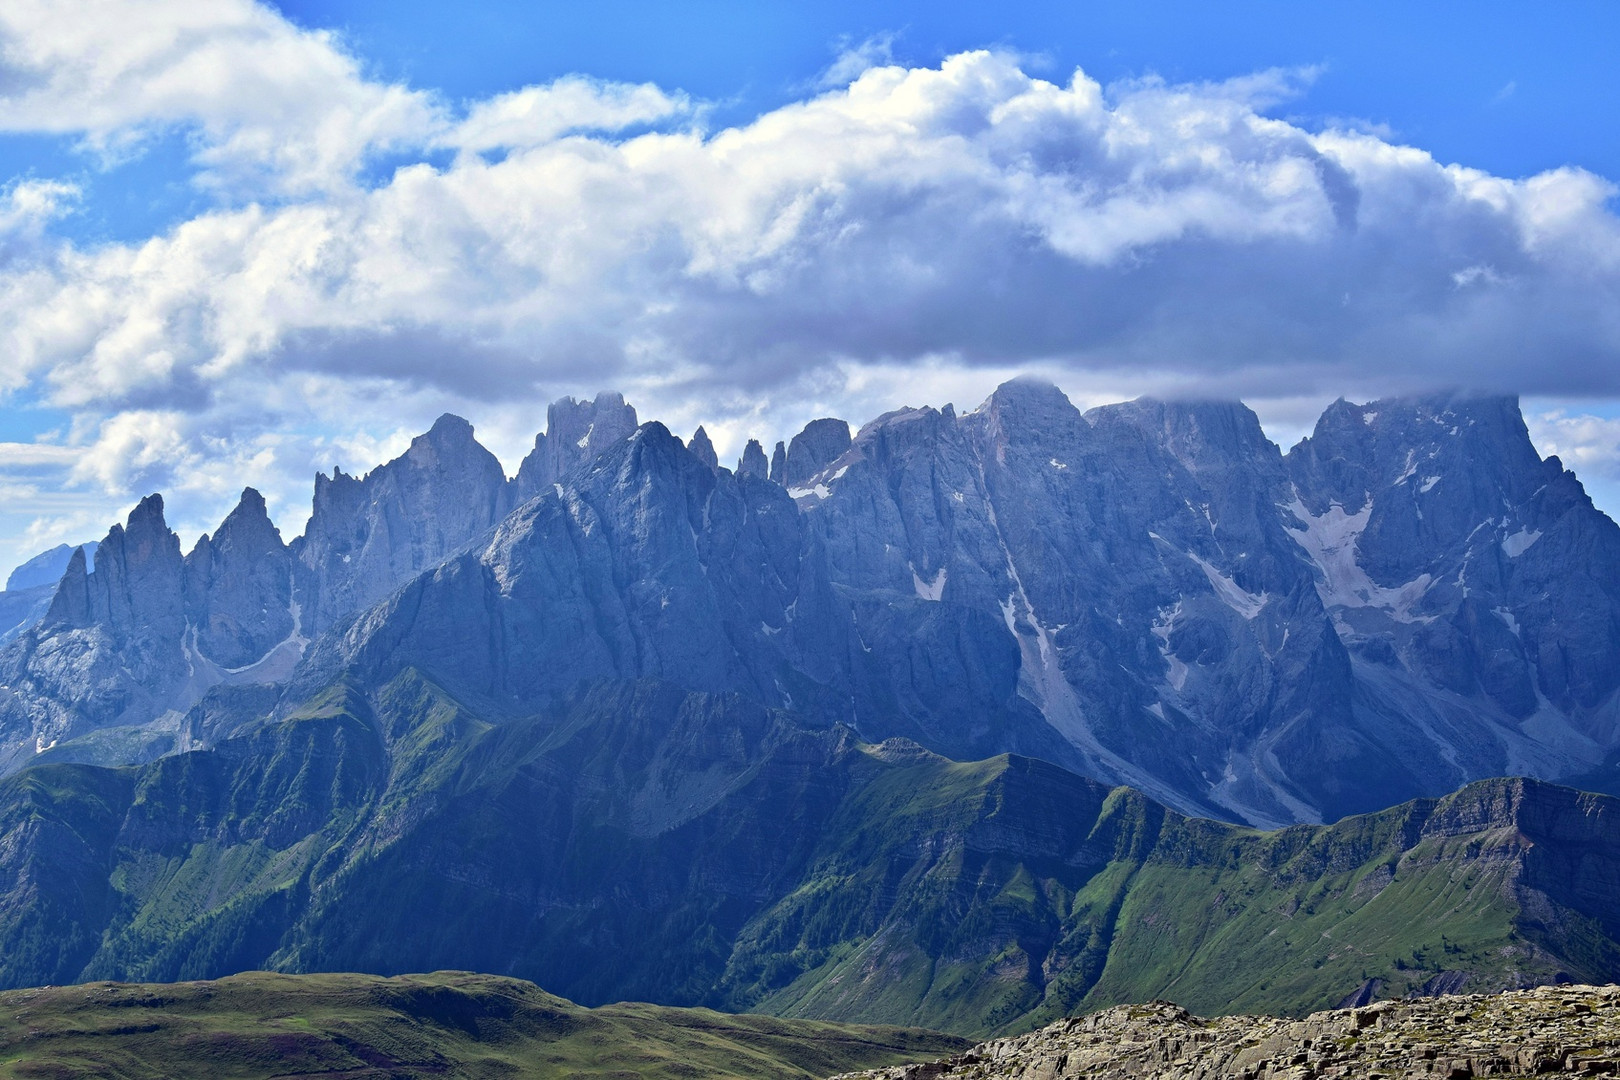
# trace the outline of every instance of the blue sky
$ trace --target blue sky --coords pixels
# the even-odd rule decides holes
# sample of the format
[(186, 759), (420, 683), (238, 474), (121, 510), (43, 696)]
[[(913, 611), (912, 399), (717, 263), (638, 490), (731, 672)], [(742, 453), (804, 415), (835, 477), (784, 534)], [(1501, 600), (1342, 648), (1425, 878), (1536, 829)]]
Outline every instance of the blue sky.
[(1222, 80), (1270, 68), (1321, 67), (1309, 96), (1287, 110), (1311, 118), (1340, 117), (1380, 124), (1444, 160), (1462, 162), (1502, 175), (1522, 176), (1569, 163), (1620, 177), (1620, 116), (1608, 104), (1620, 98), (1620, 67), (1614, 60), (1620, 9), (1604, 2), (1264, 3), (1079, 2), (1016, 4), (834, 0), (822, 3), (660, 3), (643, 0), (448, 5), (417, 0), (300, 0), (277, 5), (294, 21), (342, 32), (382, 75), (473, 99), (576, 71), (629, 82), (651, 81), (721, 103), (733, 122), (798, 97), (843, 46), (886, 37), (903, 63), (932, 64), (963, 50), (999, 45), (1044, 59), (1047, 71), (1062, 75), (1078, 66), (1105, 83), (1155, 74), (1173, 82)]
[[(927, 65), (964, 50), (989, 46), (1018, 50), (1049, 76), (1081, 67), (1105, 84), (1154, 74), (1172, 82), (1218, 81), (1273, 68), (1315, 69), (1310, 91), (1280, 111), (1312, 125), (1342, 119), (1376, 126), (1445, 160), (1516, 178), (1569, 164), (1620, 178), (1620, 113), (1605, 104), (1620, 99), (1620, 66), (1613, 62), (1613, 43), (1620, 39), (1620, 7), (1599, 2), (1534, 5), (1526, 3), (1339, 4), (1049, 3), (1008, 6), (960, 3), (871, 2), (704, 4), (608, 0), (598, 3), (431, 3), (420, 0), (289, 0), (272, 6), (298, 25), (337, 32), (374, 75), (470, 101), (578, 72), (613, 81), (658, 83), (712, 102), (718, 123), (742, 122), (803, 95), (843, 49), (879, 41), (901, 62)], [(200, 211), (210, 200), (192, 185), (185, 134), (176, 131), (146, 143), (140, 154), (106, 172), (91, 168), (71, 137), (0, 138), (0, 173), (85, 176), (95, 195), (61, 230), (84, 239), (137, 239)]]
[(53, 542), (97, 537), (146, 490), (168, 491), (171, 519), (193, 535), (218, 521), (244, 483), (260, 486), (289, 536), (302, 528), (313, 470), (374, 465), (446, 408), (466, 414), (512, 468), (556, 396), (613, 387), (677, 429), (705, 423), (727, 453), (750, 434), (776, 439), (819, 412), (861, 419), (901, 403), (972, 403), (1006, 374), (1041, 370), (1085, 404), (1147, 392), (1242, 395), (1286, 445), (1328, 400), (1465, 384), (1523, 393), (1534, 438), (1577, 468), (1603, 506), (1620, 509), (1620, 233), (1612, 181), (1620, 178), (1620, 73), (1611, 58), (1620, 12), (1612, 3), (1242, 4), (589, 3), (427, 4), (417, 0), (104, 4), (90, 20), (48, 3), (7, 6), (0, 25), (0, 348), (0, 564)]

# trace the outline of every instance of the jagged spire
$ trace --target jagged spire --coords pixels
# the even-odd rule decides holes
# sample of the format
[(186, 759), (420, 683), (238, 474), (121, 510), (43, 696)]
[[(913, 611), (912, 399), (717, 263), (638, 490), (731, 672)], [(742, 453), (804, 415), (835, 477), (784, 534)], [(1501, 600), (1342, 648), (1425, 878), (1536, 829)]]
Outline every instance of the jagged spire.
[(769, 479), (769, 464), (759, 440), (750, 438), (737, 465), (737, 476), (746, 476), (761, 479)]
[(719, 465), (718, 455), (704, 427), (699, 426), (688, 444), (689, 449), (712, 470), (718, 469)]

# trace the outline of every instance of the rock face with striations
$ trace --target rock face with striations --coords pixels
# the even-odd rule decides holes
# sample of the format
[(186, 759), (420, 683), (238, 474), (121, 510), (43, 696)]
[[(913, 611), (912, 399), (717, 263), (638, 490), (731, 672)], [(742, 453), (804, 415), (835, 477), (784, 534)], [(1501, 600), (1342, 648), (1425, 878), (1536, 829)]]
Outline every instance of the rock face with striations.
[(358, 479), (335, 470), (333, 477), (317, 476), (312, 517), (295, 553), (302, 565), (299, 594), (308, 600), (304, 616), (310, 635), (324, 631), (345, 615), (383, 599), (411, 575), (444, 559), (498, 522), (509, 506), (504, 473), (497, 458), (475, 441), (470, 423), (447, 413), (427, 433), (414, 439), (406, 454)]
[(636, 412), (619, 393), (602, 392), (592, 401), (577, 401), (571, 397), (559, 400), (548, 407), (546, 432), (537, 435), (533, 451), (522, 462), (515, 481), (516, 495), (514, 502), (520, 503), (542, 492), (558, 480), (591, 461), (635, 431), (638, 425)]
[(253, 488), (244, 489), (240, 502), (211, 537), (205, 534), (184, 560), (184, 587), (186, 615), (193, 634), (191, 643), (199, 654), (226, 669), (240, 669), (262, 660), (275, 646), (301, 631), (299, 607), (293, 596), (294, 561), (267, 513), (263, 497)]
[[(192, 641), (212, 680), (248, 667), (286, 688), (286, 710), (342, 667), (361, 680), (387, 680), (409, 663), (508, 716), (527, 715), (580, 679), (657, 677), (706, 691), (729, 690), (879, 739), (901, 736), (960, 759), (1015, 750), (1144, 791), (1180, 810), (1263, 825), (1333, 819), (1510, 772), (1620, 788), (1610, 757), (1620, 743), (1620, 533), (1556, 459), (1539, 460), (1511, 399), (1450, 395), (1330, 407), (1313, 435), (1284, 456), (1241, 403), (1144, 400), (1081, 412), (1052, 385), (1014, 380), (964, 416), (950, 407), (896, 410), (865, 425), (852, 440), (842, 420), (814, 421), (771, 462), (751, 439), (735, 472), (717, 468), (707, 437), (683, 444), (657, 424), (642, 425), (618, 395), (559, 402), (514, 482), (458, 418), (444, 417), (403, 456), (364, 477), (320, 477), (307, 535), (291, 543), (292, 591), (284, 604), (270, 523), (250, 507), (206, 543), (180, 600), (159, 583), (142, 601), (184, 616), (155, 622), (151, 684), (138, 674), (115, 713), (135, 723), (190, 704), (171, 674)], [(56, 692), (37, 660), (55, 648), (39, 633), (5, 653), (18, 717)], [(104, 604), (92, 616), (83, 580), (64, 581), (58, 630), (123, 618)], [(315, 643), (296, 674), (252, 654), (306, 638)], [(263, 554), (264, 573), (230, 570), (214, 548), (231, 543)], [(0, 723), (18, 747), (47, 732)]]
[(186, 627), (182, 587), (183, 565), (178, 537), (166, 526), (162, 497), (153, 494), (136, 505), (125, 526), (114, 526), (98, 547), (95, 571), (89, 571), (83, 549), (74, 552), (44, 618), (0, 652), (0, 729), (6, 736), (0, 762), (14, 769), (36, 752), (95, 727), (145, 722), (162, 713), (165, 703), (190, 677), (183, 650)]
[(717, 453), (704, 427), (699, 426), (688, 444), (688, 448), (695, 456), (712, 470), (716, 470), (720, 467)]
[(842, 419), (822, 418), (811, 422), (787, 444), (782, 481), (789, 489), (805, 487), (812, 479), (845, 453), (850, 447), (852, 442), (848, 423)]

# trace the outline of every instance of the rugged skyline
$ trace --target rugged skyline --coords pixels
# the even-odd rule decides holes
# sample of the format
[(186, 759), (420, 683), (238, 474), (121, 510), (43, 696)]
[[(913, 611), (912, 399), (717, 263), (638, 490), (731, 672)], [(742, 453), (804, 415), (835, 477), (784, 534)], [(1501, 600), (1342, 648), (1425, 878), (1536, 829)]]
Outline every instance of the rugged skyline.
[[(280, 521), (298, 518), (311, 473), (386, 459), (443, 410), (469, 416), (510, 472), (548, 400), (616, 386), (682, 431), (702, 423), (729, 458), (749, 432), (782, 439), (817, 415), (869, 416), (896, 403), (971, 406), (1015, 371), (1044, 373), (1087, 406), (1144, 394), (1248, 398), (1285, 448), (1330, 400), (1459, 387), (1525, 394), (1537, 446), (1565, 457), (1610, 508), (1620, 440), (1614, 311), (1620, 256), (1606, 111), (1579, 108), (1578, 88), (1605, 101), (1601, 46), (1613, 9), (1577, 4), (1530, 16), (1471, 8), (1423, 13), (1253, 7), (1253, 27), (1172, 4), (1124, 19), (1012, 17), (1001, 35), (965, 14), (836, 9), (778, 32), (800, 43), (788, 61), (758, 19), (707, 11), (672, 28), (649, 14), (604, 21), (602, 44), (556, 67), (578, 24), (483, 6), (448, 31), (409, 5), (380, 20), (355, 2), (329, 11), (232, 3), (105, 5), (88, 21), (57, 4), (8, 4), (0, 25), (0, 547), (12, 565), (52, 544), (94, 536), (149, 490), (168, 490), (188, 538), (212, 526), (245, 482), (260, 488)], [(703, 53), (704, 28), (722, 24), (737, 43)], [(656, 61), (680, 49), (716, 63)], [(519, 63), (525, 33), (547, 44)]]
[(700, 433), (683, 440), (615, 394), (557, 402), (515, 478), (449, 413), (367, 475), (320, 475), (308, 529), (287, 541), (251, 487), (214, 531), (186, 551), (155, 493), (39, 594), (45, 609), (0, 648), (0, 985), (213, 977), (241, 970), (500, 970), (589, 1003), (630, 999), (985, 1033), (1015, 1031), (1062, 1014), (1172, 995), (1200, 1009), (1297, 1012), (1372, 997), (1613, 978), (1620, 960), (1614, 905), (1620, 862), (1620, 788), (1620, 527), (1593, 507), (1573, 473), (1535, 451), (1513, 398), (1456, 392), (1331, 406), (1286, 456), (1240, 403), (1137, 401), (1081, 411), (1050, 383), (1007, 382), (975, 411), (897, 408), (860, 427), (824, 417), (769, 451), (752, 441), (731, 469)]
[(93, 569), (75, 553), (60, 584), (16, 595), (31, 604), (0, 650), (0, 772), (44, 760), (126, 763), (205, 746), (245, 716), (282, 715), (338, 679), (376, 685), (415, 669), (490, 717), (520, 718), (593, 680), (660, 679), (703, 693), (729, 692), (873, 739), (902, 735), (955, 759), (1021, 752), (1142, 791), (1181, 811), (1262, 825), (1328, 820), (1495, 775), (1527, 775), (1611, 788), (1620, 692), (1612, 659), (1620, 641), (1620, 532), (1557, 459), (1537, 454), (1513, 398), (1457, 393), (1332, 405), (1287, 456), (1263, 436), (1254, 413), (1238, 403), (1137, 401), (1081, 411), (1053, 385), (1025, 378), (1004, 384), (977, 410), (894, 409), (852, 431), (843, 420), (819, 419), (769, 454), (755, 441), (729, 469), (702, 433), (683, 440), (614, 394), (557, 401), (517, 475), (509, 479), (466, 421), (446, 413), (401, 456), (360, 476), (316, 476), (313, 514), (303, 535), (284, 538), (251, 487), (217, 529), (187, 550), (154, 493), (100, 542)]

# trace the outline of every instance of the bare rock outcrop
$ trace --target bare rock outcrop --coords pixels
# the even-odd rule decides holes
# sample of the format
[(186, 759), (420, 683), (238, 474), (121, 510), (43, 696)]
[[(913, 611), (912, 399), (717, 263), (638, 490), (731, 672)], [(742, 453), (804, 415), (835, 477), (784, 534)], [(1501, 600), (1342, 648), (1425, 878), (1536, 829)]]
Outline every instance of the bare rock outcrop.
[(1502, 993), (1388, 1001), (1366, 1007), (1319, 1012), (1301, 1020), (1248, 1016), (1203, 1019), (1167, 1002), (1122, 1006), (1087, 1016), (1068, 1019), (1021, 1036), (984, 1043), (946, 1061), (894, 1067), (843, 1076), (834, 1080), (918, 1080), (929, 1078), (977, 1080), (1320, 1080), (1329, 1078), (1436, 1077), (1459, 1080), (1475, 1077), (1527, 1077), (1550, 1073), (1612, 1075), (1620, 1070), (1620, 986), (1562, 986)]

